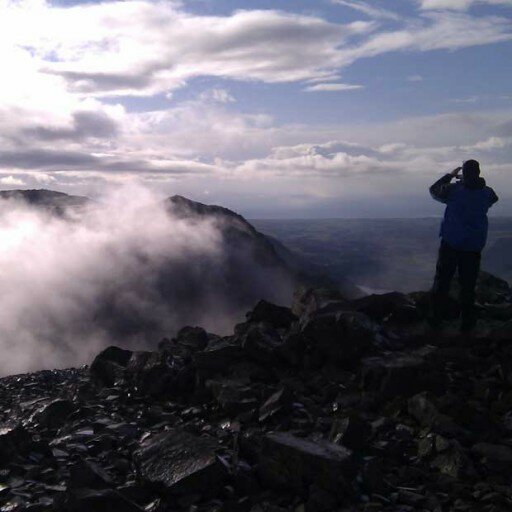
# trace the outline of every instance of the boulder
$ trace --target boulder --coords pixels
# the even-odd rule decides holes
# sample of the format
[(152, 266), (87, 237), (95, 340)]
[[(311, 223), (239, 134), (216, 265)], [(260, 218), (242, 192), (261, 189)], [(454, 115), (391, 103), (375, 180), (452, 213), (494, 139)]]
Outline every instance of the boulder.
[(457, 424), (451, 417), (441, 413), (425, 391), (412, 397), (408, 401), (408, 412), (420, 425), (442, 435), (449, 437), (464, 438), (468, 437), (468, 432)]
[(243, 359), (244, 352), (239, 340), (234, 337), (225, 337), (211, 340), (205, 349), (194, 354), (193, 358), (195, 366), (201, 375), (207, 375), (218, 372), (225, 372), (235, 362)]
[(437, 469), (442, 473), (456, 479), (476, 477), (476, 472), (473, 464), (466, 450), (456, 441), (452, 440), (450, 444), (450, 447), (435, 457), (431, 464), (432, 467)]
[(116, 381), (123, 378), (125, 369), (132, 355), (131, 351), (122, 349), (115, 346), (110, 346), (97, 355), (90, 367), (90, 374), (93, 381), (100, 385), (112, 387)]
[(301, 287), (294, 294), (292, 309), (292, 313), (298, 317), (306, 316), (330, 305), (334, 305), (339, 308), (350, 309), (349, 302), (338, 290), (327, 288), (307, 288)]
[(263, 422), (274, 415), (280, 411), (286, 411), (290, 408), (292, 399), (290, 391), (283, 387), (271, 395), (261, 406), (259, 410), (259, 421)]
[(206, 387), (210, 389), (216, 401), (225, 412), (229, 414), (238, 414), (258, 407), (259, 401), (253, 389), (245, 383), (239, 381), (227, 380), (207, 380)]
[(31, 440), (31, 436), (22, 426), (18, 425), (19, 426), (10, 426), (0, 427), (0, 465), (7, 463), (18, 454), (25, 452)]
[(500, 465), (512, 467), (512, 447), (498, 444), (482, 443), (476, 443), (471, 449), (472, 453), (478, 457), (487, 465), (491, 464), (494, 465)]
[(352, 364), (360, 359), (376, 342), (376, 325), (362, 313), (351, 311), (337, 311), (330, 314), (320, 311), (305, 318), (301, 324), (301, 334), (305, 341), (311, 355), (323, 362), (328, 361), (335, 364)]
[(270, 325), (265, 323), (260, 323), (250, 326), (242, 338), (242, 346), (245, 353), (251, 358), (263, 363), (270, 364), (276, 363), (279, 351), (283, 344), (283, 341), (278, 331)]
[(175, 338), (176, 343), (191, 350), (195, 352), (196, 351), (205, 349), (207, 345), (209, 340), (207, 332), (201, 327), (195, 327), (187, 326), (179, 330)]
[(263, 483), (279, 489), (289, 489), (299, 493), (307, 489), (310, 485), (315, 484), (324, 489), (335, 493), (339, 496), (346, 488), (346, 482), (354, 477), (356, 472), (356, 464), (351, 451), (339, 445), (325, 441), (315, 442), (294, 436), (288, 433), (278, 432), (266, 434), (262, 439), (261, 450), (258, 456), (258, 474)]
[(57, 505), (57, 511), (62, 512), (110, 512), (114, 511), (125, 512), (141, 512), (145, 509), (143, 509), (131, 501), (125, 498), (118, 492), (111, 489), (100, 490), (86, 489), (77, 489), (72, 491), (68, 491), (59, 501)]
[(144, 441), (134, 453), (134, 459), (139, 477), (145, 483), (173, 495), (193, 494), (206, 495), (215, 494), (222, 485), (226, 475), (225, 467), (220, 461), (216, 453), (216, 441), (211, 439), (200, 437), (178, 429), (173, 429), (156, 435)]
[(397, 313), (400, 309), (409, 307), (415, 309), (413, 301), (406, 295), (398, 292), (390, 292), (392, 293), (378, 294), (374, 294), (354, 300), (350, 304), (353, 309), (363, 313), (372, 319), (380, 322), (387, 318), (394, 313)]
[(65, 399), (56, 399), (45, 405), (36, 411), (31, 418), (31, 422), (36, 424), (44, 428), (59, 428), (65, 423), (66, 419), (76, 408), (74, 403)]
[(262, 299), (251, 312), (247, 313), (247, 322), (254, 323), (264, 322), (276, 329), (289, 329), (292, 324), (298, 320), (297, 316), (293, 313), (291, 309), (286, 307), (278, 306)]
[(366, 358), (362, 361), (362, 387), (367, 391), (376, 392), (385, 397), (403, 396), (407, 397), (424, 390), (439, 394), (445, 390), (445, 377), (443, 373), (431, 365), (422, 355), (415, 353), (393, 353), (385, 356)]
[(359, 451), (365, 448), (372, 433), (372, 429), (371, 424), (364, 420), (358, 414), (353, 414), (350, 416), (335, 419), (331, 428), (329, 440), (337, 444), (341, 444), (346, 447), (356, 451)]

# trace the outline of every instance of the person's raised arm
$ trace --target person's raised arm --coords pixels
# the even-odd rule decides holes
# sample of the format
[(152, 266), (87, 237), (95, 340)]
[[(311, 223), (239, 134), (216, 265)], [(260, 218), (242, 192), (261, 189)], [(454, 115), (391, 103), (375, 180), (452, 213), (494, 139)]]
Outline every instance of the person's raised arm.
[(445, 175), (437, 181), (431, 186), (429, 190), (431, 195), (434, 199), (443, 203), (447, 202), (449, 196), (450, 190), (452, 187), (451, 181), (454, 177), (458, 177), (459, 174), (462, 168), (458, 167), (451, 172)]
[(494, 205), (497, 201), (498, 203), (499, 198), (495, 192), (491, 187), (490, 189), (490, 207)]

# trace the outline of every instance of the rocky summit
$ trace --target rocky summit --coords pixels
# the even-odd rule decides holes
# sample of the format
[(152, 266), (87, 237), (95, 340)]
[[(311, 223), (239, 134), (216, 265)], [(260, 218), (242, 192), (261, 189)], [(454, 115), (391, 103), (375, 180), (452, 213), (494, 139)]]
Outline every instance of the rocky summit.
[(512, 511), (512, 304), (507, 283), (483, 273), (478, 286), (479, 326), (472, 335), (458, 335), (456, 302), (447, 311), (447, 324), (442, 331), (431, 331), (426, 321), (428, 293), (374, 295), (350, 301), (333, 290), (305, 289), (297, 293), (292, 309), (260, 301), (230, 336), (221, 337), (197, 327), (183, 327), (174, 338), (155, 342), (154, 350), (135, 352), (112, 346), (99, 353), (89, 367), (41, 372), (3, 378), (0, 382), (0, 511), (132, 512), (141, 511), (237, 512), (420, 511)]

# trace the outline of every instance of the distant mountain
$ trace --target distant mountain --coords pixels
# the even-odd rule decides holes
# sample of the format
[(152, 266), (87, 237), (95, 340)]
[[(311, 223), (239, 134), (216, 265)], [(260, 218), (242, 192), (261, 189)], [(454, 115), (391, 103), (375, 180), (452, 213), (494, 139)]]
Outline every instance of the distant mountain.
[[(93, 326), (115, 340), (135, 340), (134, 343), (142, 343), (173, 332), (178, 327), (197, 324), (220, 331), (243, 319), (243, 314), (261, 299), (285, 305), (291, 302), (293, 293), (299, 286), (328, 285), (333, 282), (323, 278), (317, 269), (292, 253), (278, 241), (265, 236), (240, 215), (222, 206), (201, 204), (181, 196), (172, 196), (161, 203), (173, 219), (184, 219), (188, 221), (183, 227), (191, 233), (191, 246), (187, 247), (187, 236), (179, 235), (176, 247), (173, 241), (174, 231), (172, 224), (156, 235), (160, 239), (150, 241), (159, 248), (157, 254), (136, 243), (137, 233), (132, 233), (128, 242), (117, 239), (115, 230), (111, 233), (102, 225), (101, 238), (107, 240), (102, 253), (84, 255), (95, 263), (82, 263), (80, 254), (70, 254), (75, 274), (79, 268), (78, 281), (71, 286), (90, 291), (78, 310), (79, 320), (69, 327), (72, 331), (80, 322), (85, 331)], [(64, 218), (69, 210), (86, 215), (86, 205), (95, 203), (90, 199), (47, 190), (17, 190), (0, 192), (0, 199), (21, 201)], [(59, 335), (52, 326), (68, 320), (54, 317), (46, 313), (45, 306), (38, 303), (36, 316), (31, 310), (32, 317), (43, 318), (47, 329), (45, 336), (52, 339)], [(196, 224), (201, 237), (212, 235), (212, 250), (208, 249), (209, 240), (203, 240), (193, 236)], [(51, 242), (60, 246), (60, 240), (66, 239), (66, 225), (59, 227), (59, 238)], [(102, 222), (101, 216), (89, 218), (86, 231), (91, 229), (90, 220)], [(54, 288), (52, 292), (66, 299), (66, 293)], [(119, 274), (119, 266), (128, 265), (130, 269)], [(114, 267), (111, 274), (95, 270)], [(74, 300), (75, 293), (72, 289), (70, 300)], [(59, 273), (61, 269), (51, 269), (52, 273)]]
[(81, 208), (91, 202), (89, 197), (69, 195), (61, 192), (43, 189), (32, 189), (30, 190), (8, 190), (0, 191), (0, 199), (23, 201), (29, 204), (49, 210), (57, 214), (62, 214), (65, 209), (74, 209)]

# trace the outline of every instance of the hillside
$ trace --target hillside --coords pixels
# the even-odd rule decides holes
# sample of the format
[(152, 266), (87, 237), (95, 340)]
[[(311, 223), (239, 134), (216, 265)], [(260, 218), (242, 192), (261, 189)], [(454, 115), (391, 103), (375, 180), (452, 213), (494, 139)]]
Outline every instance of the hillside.
[(230, 336), (220, 337), (197, 327), (183, 327), (173, 339), (164, 339), (151, 351), (132, 351), (112, 346), (96, 356), (90, 367), (13, 376), (0, 380), (0, 411), (3, 427), (0, 433), (0, 501), (3, 511), (108, 511), (312, 511), (506, 511), (511, 507), (510, 474), (512, 463), (510, 381), (512, 377), (512, 306), (508, 284), (485, 273), (480, 279), (478, 293), (481, 321), (473, 337), (458, 336), (450, 323), (444, 332), (430, 332), (424, 321), (428, 293), (374, 295), (349, 302), (335, 291), (310, 289), (296, 295), (292, 310), (261, 301)]

